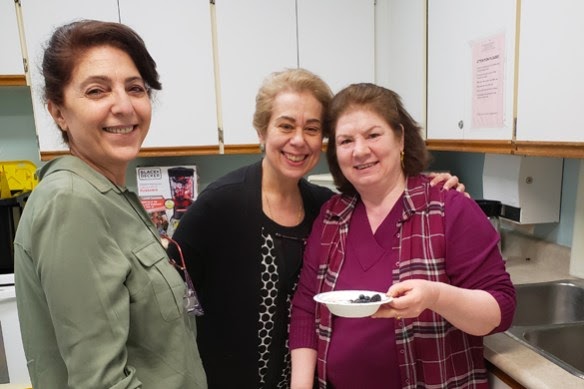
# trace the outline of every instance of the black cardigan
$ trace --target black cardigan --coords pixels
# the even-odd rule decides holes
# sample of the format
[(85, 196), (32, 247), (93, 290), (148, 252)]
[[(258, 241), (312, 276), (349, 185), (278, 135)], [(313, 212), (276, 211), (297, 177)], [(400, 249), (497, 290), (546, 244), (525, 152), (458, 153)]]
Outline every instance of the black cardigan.
[[(206, 315), (197, 318), (197, 341), (208, 379), (210, 389), (223, 388), (259, 388), (258, 375), (258, 321), (260, 294), (261, 228), (268, 223), (262, 211), (261, 188), (261, 161), (229, 173), (211, 184), (204, 190), (182, 218), (173, 237), (181, 246), (188, 268)], [(309, 183), (303, 179), (299, 183), (305, 210), (305, 217), (302, 230), (307, 234), (322, 205), (332, 194), (331, 190)], [(278, 322), (272, 341), (281, 345), (281, 353), (286, 352), (288, 303), (280, 309), (285, 309), (286, 318)], [(175, 253), (170, 250), (171, 254), (178, 259)]]

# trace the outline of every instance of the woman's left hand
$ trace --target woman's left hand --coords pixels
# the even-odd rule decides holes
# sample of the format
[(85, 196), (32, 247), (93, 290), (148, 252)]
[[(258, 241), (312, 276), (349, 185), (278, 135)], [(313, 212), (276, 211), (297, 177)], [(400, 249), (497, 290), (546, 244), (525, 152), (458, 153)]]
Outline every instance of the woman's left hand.
[(440, 173), (433, 172), (426, 174), (432, 179), (430, 183), (433, 186), (441, 182), (444, 182), (443, 189), (455, 189), (460, 192), (464, 194), (466, 197), (470, 198), (470, 194), (465, 191), (465, 185), (459, 181), (458, 177), (449, 173), (445, 172)]

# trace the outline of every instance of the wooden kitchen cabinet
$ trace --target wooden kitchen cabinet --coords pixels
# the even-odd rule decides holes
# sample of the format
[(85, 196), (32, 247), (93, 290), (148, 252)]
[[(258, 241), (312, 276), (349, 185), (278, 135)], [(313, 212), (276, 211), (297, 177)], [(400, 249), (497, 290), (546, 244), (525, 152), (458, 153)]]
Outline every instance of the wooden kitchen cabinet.
[(498, 367), (488, 361), (485, 360), (488, 374), (488, 383), (489, 389), (525, 389), (525, 387), (520, 384), (507, 374)]
[(118, 11), (117, 0), (103, 0), (99, 1), (83, 0), (70, 1), (66, 0), (21, 0), (23, 21), (28, 54), (34, 117), (41, 155), (45, 159), (68, 150), (67, 146), (63, 143), (60, 132), (47, 110), (42, 97), (44, 84), (40, 70), (42, 62), (43, 47), (56, 27), (65, 23), (84, 18), (118, 22)]
[[(511, 142), (513, 138), (514, 104), (516, 13), (516, 1), (502, 0), (445, 0), (437, 1), (429, 0), (428, 5), (428, 30), (427, 135), (428, 140), (501, 141)], [(495, 105), (488, 107), (484, 106), (487, 97)]]
[[(584, 45), (584, 26), (581, 20), (584, 13), (584, 2), (577, 0), (558, 0), (553, 2), (538, 0), (522, 1), (521, 9), (519, 51), (517, 113), (517, 139), (518, 149), (533, 147), (532, 142), (539, 142), (540, 148), (550, 142), (576, 142), (573, 147), (579, 149), (582, 158), (584, 137), (584, 118), (580, 115), (584, 98), (584, 80), (581, 76), (584, 53), (581, 49)], [(563, 146), (551, 144), (551, 149)]]
[(14, 0), (0, 0), (0, 86), (5, 85), (13, 86), (16, 85), (26, 85), (25, 73), (19, 35), (18, 19), (15, 7), (20, 5), (15, 4)]
[(156, 62), (162, 85), (162, 90), (155, 93), (153, 101), (153, 113), (150, 131), (143, 145), (143, 152), (160, 153), (169, 148), (190, 148), (203, 146), (212, 149), (218, 150), (218, 132), (211, 22), (210, 5), (208, 0), (178, 0), (168, 3), (152, 0), (119, 0), (120, 21), (132, 27), (143, 38), (150, 53)]

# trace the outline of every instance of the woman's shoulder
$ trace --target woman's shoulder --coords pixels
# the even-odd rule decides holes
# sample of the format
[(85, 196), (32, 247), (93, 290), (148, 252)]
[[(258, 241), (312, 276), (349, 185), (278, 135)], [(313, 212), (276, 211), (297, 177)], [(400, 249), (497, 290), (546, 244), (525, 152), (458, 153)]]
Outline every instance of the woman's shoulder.
[(207, 191), (220, 192), (225, 191), (245, 185), (246, 179), (250, 171), (250, 170), (254, 170), (254, 165), (246, 165), (248, 166), (241, 167), (231, 171), (218, 178), (214, 181), (208, 184), (208, 186), (200, 193), (202, 194)]
[(114, 184), (101, 174), (76, 157), (72, 156), (64, 156), (51, 161), (44, 165), (40, 170), (39, 176), (41, 177), (39, 185), (33, 191), (31, 196), (49, 198), (57, 196), (61, 196), (75, 198), (96, 198), (98, 193), (105, 193), (114, 188)]
[(47, 202), (52, 200), (63, 199), (71, 200), (75, 198), (90, 198), (94, 197), (92, 187), (85, 179), (69, 171), (61, 170), (53, 173), (44, 177), (32, 192), (27, 203), (40, 201)]
[(215, 205), (223, 207), (232, 207), (237, 206), (243, 202), (247, 202), (250, 197), (250, 193), (260, 190), (261, 180), (261, 171), (257, 170), (257, 164), (251, 164), (229, 172), (212, 182), (201, 191), (193, 205), (197, 204), (201, 206), (211, 207)]

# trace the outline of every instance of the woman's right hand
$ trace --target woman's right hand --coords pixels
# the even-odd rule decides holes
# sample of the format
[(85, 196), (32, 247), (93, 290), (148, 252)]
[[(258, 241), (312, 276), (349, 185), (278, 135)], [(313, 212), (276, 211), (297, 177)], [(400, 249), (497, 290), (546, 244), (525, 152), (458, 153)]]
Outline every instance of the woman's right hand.
[(377, 318), (395, 318), (399, 319), (403, 318), (416, 317), (427, 308), (431, 309), (438, 298), (439, 290), (435, 282), (425, 280), (415, 279), (413, 280), (408, 280), (394, 284), (388, 290), (387, 295), (394, 299), (389, 303), (382, 305), (380, 308), (372, 317)]
[(457, 328), (469, 334), (477, 336), (483, 336), (491, 332), (501, 321), (501, 312), (498, 304), (494, 297), (486, 291), (479, 289), (467, 289), (444, 283), (425, 280), (413, 279), (397, 283), (390, 287), (387, 294), (393, 297), (393, 301), (382, 306), (372, 317), (382, 317), (409, 318), (416, 317), (425, 309), (429, 309), (439, 314)]

